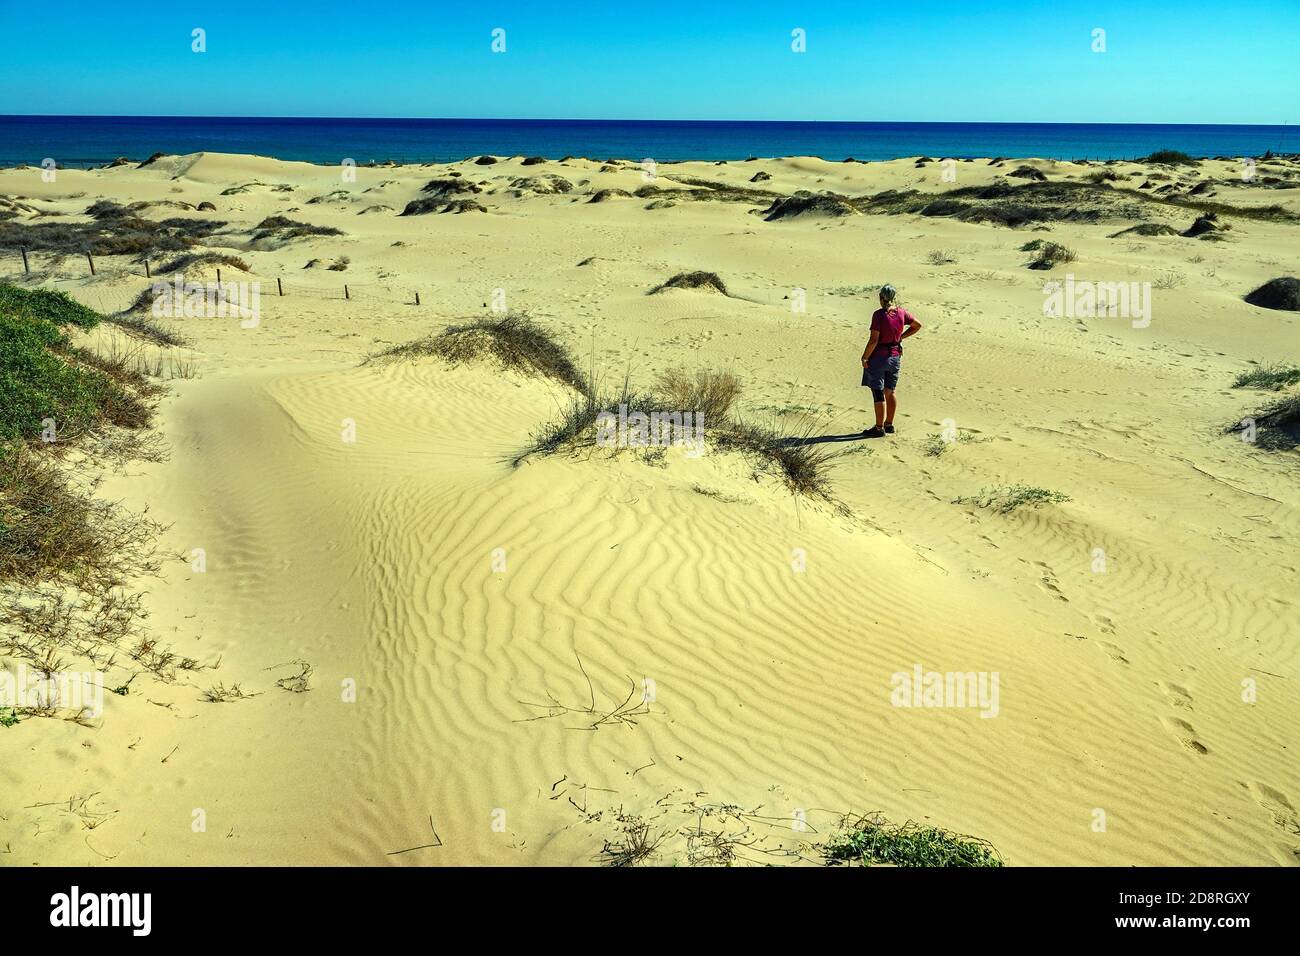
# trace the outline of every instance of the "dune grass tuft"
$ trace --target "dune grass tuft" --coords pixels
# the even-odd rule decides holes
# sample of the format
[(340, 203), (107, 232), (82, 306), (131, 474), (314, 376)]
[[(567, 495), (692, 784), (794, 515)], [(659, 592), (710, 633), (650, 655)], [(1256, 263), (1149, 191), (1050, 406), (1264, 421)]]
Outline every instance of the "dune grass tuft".
[(1030, 263), (1029, 268), (1037, 270), (1049, 270), (1060, 263), (1067, 263), (1075, 261), (1076, 255), (1072, 250), (1056, 242), (1047, 241), (1035, 247), (1036, 255)]
[(1035, 507), (1049, 503), (1061, 503), (1071, 500), (1069, 496), (1063, 493), (1038, 487), (1021, 484), (1007, 485), (981, 491), (979, 495), (954, 499), (954, 503), (970, 503), (982, 508), (989, 508), (999, 514), (1008, 514), (1024, 506)]
[(723, 295), (729, 295), (726, 285), (715, 272), (695, 271), (678, 273), (659, 285), (650, 290), (649, 294), (656, 294), (669, 289), (700, 289), (717, 292)]
[(1269, 365), (1259, 366), (1239, 374), (1233, 384), (1234, 388), (1252, 388), (1278, 391), (1286, 387), (1300, 382), (1300, 366), (1289, 363), (1275, 363)]
[(857, 863), (866, 866), (882, 864), (904, 867), (1000, 867), (1004, 865), (999, 852), (987, 841), (911, 821), (899, 825), (891, 823), (878, 813), (842, 821), (840, 832), (833, 834), (823, 847), (824, 858), (832, 865)]
[[(532, 437), (530, 444), (513, 458), (516, 466), (530, 456), (572, 452), (597, 446), (598, 423), (602, 414), (612, 414), (621, 406), (648, 416), (683, 416), (687, 413), (702, 427), (704, 439), (719, 450), (739, 453), (753, 461), (755, 478), (762, 473), (773, 476), (795, 495), (824, 501), (838, 507), (832, 491), (829, 468), (844, 453), (808, 440), (811, 433), (791, 436), (773, 427), (736, 418), (732, 410), (742, 386), (731, 372), (698, 371), (692, 376), (676, 369), (660, 374), (653, 391), (647, 394), (633, 392), (626, 381), (618, 395), (603, 394), (589, 381), (558, 417), (543, 425)], [(654, 447), (649, 452), (662, 452), (662, 447)]]
[(699, 370), (693, 376), (679, 369), (671, 369), (659, 374), (656, 392), (665, 408), (705, 415), (705, 421), (721, 421), (726, 420), (741, 391), (739, 380), (731, 372), (714, 372)]
[(435, 334), (385, 350), (369, 357), (366, 363), (436, 356), (454, 365), (489, 356), (506, 367), (528, 375), (540, 375), (581, 390), (585, 384), (568, 352), (550, 331), (522, 312), (509, 312), (499, 316), (474, 319), (463, 324), (453, 325)]
[(1243, 420), (1228, 426), (1226, 432), (1242, 432), (1250, 428), (1254, 429), (1254, 444), (1268, 451), (1288, 451), (1300, 448), (1300, 394), (1293, 394), (1278, 400), (1254, 413)]
[(298, 238), (320, 236), (341, 236), (344, 232), (334, 227), (320, 226), (290, 219), (280, 214), (265, 218), (254, 227), (252, 239), (254, 243), (268, 239), (287, 241)]
[(1170, 149), (1164, 149), (1151, 153), (1141, 161), (1151, 164), (1170, 165), (1199, 165), (1198, 161), (1184, 152)]
[(772, 428), (737, 420), (731, 413), (742, 386), (731, 372), (667, 370), (659, 376), (651, 394), (634, 393), (626, 381), (617, 395), (602, 392), (593, 376), (582, 377), (566, 348), (552, 334), (525, 314), (509, 313), (499, 317), (477, 319), (371, 355), (364, 364), (437, 357), (454, 364), (490, 357), (507, 368), (557, 381), (571, 387), (575, 393), (556, 417), (542, 425), (511, 461), (516, 467), (531, 456), (572, 452), (597, 445), (597, 427), (601, 414), (617, 410), (620, 405), (649, 416), (659, 411), (680, 423), (687, 412), (704, 430), (705, 438), (721, 449), (739, 451), (755, 460), (755, 473), (773, 473), (794, 493), (833, 502), (827, 466), (840, 455), (818, 444), (787, 436)]

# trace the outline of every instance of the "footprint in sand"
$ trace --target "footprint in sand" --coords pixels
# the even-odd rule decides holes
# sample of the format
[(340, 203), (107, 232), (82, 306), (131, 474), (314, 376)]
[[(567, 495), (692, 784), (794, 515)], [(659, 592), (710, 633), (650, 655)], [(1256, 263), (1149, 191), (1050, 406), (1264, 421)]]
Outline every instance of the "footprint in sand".
[(1182, 686), (1168, 682), (1159, 682), (1159, 686), (1165, 694), (1170, 704), (1175, 707), (1191, 709), (1192, 699), (1190, 692)]
[(1193, 726), (1185, 720), (1173, 717), (1163, 717), (1161, 721), (1163, 726), (1178, 739), (1181, 744), (1196, 753), (1204, 755), (1209, 753), (1208, 748), (1197, 739), (1196, 732)]
[(1112, 660), (1118, 663), (1126, 664), (1130, 663), (1124, 655), (1123, 650), (1117, 645), (1107, 641), (1101, 641), (1099, 644)]
[(1281, 791), (1268, 785), (1257, 782), (1250, 782), (1245, 785), (1250, 794), (1262, 808), (1270, 814), (1275, 825), (1300, 834), (1300, 820), (1293, 805), (1287, 796)]
[(1040, 566), (1044, 569), (1040, 579), (1040, 587), (1058, 600), (1069, 603), (1069, 599), (1061, 591), (1058, 585), (1056, 577), (1050, 568), (1040, 562)]
[(1108, 617), (1104, 615), (1093, 615), (1094, 622), (1103, 633), (1113, 634), (1115, 630), (1114, 622)]
[[(1289, 837), (1300, 836), (1300, 818), (1289, 798), (1281, 791), (1268, 785), (1257, 782), (1243, 784), (1254, 799), (1270, 816), (1273, 823)], [(1300, 866), (1300, 845), (1290, 842), (1277, 842), (1271, 848), (1272, 855), (1280, 864), (1288, 866)]]

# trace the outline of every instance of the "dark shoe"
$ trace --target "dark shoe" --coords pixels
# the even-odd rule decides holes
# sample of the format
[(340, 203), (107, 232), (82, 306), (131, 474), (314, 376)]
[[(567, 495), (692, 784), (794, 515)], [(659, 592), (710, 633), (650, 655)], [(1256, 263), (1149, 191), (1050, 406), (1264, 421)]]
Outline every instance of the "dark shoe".
[(885, 434), (892, 434), (896, 431), (894, 425), (890, 423), (886, 423), (883, 427)]
[(873, 426), (873, 427), (863, 432), (863, 437), (870, 438), (883, 438), (886, 433), (883, 429), (878, 426)]

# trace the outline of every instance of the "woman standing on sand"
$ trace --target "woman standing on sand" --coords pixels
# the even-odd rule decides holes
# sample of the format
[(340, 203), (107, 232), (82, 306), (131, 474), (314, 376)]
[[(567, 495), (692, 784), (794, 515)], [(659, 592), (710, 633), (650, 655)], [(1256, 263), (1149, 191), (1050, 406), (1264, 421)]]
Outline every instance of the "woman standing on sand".
[(910, 313), (894, 304), (898, 292), (892, 285), (886, 284), (879, 291), (880, 309), (873, 313), (870, 338), (862, 356), (863, 374), (861, 385), (872, 388), (875, 414), (875, 426), (864, 431), (864, 437), (878, 438), (895, 431), (893, 423), (896, 409), (895, 391), (901, 364), (901, 341), (921, 330), (921, 324)]

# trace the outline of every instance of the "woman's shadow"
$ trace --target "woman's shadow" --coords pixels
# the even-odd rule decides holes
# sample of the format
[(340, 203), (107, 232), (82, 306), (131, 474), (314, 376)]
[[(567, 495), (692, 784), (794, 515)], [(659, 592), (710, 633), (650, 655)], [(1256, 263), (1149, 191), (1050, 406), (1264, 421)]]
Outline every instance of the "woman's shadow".
[(867, 440), (864, 432), (856, 432), (851, 434), (788, 437), (780, 439), (778, 444), (784, 447), (800, 447), (825, 443)]

